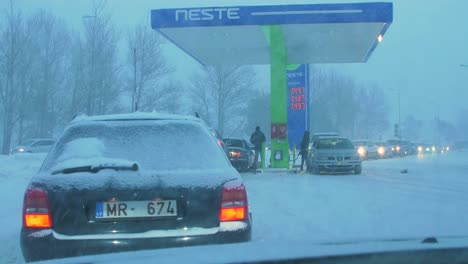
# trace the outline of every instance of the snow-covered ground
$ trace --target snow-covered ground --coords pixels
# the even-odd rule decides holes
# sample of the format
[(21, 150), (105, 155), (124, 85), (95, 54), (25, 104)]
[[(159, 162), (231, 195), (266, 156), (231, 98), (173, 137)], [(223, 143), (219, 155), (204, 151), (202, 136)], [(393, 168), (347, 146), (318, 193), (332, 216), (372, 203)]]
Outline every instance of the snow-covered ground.
[(44, 154), (22, 154), (10, 156), (0, 155), (0, 202), (2, 206), (2, 213), (0, 219), (0, 263), (22, 263), (23, 259), (19, 244), (19, 234), (22, 223), (22, 206), (24, 191), (30, 179), (39, 169), (45, 156)]
[[(275, 174), (271, 175), (244, 175), (249, 194), (250, 202), (254, 216), (254, 240), (277, 240), (290, 241), (307, 239), (320, 242), (343, 241), (351, 241), (363, 239), (410, 238), (434, 236), (468, 235), (468, 214), (463, 213), (468, 210), (468, 153), (453, 152), (446, 155), (430, 155), (363, 162), (363, 175), (310, 175), (306, 174), (288, 175)], [(399, 173), (403, 169), (408, 169), (408, 174)]]
[[(468, 152), (452, 152), (445, 155), (441, 155), (370, 161), (364, 163), (362, 175), (321, 175), (272, 173), (243, 175), (248, 189), (249, 200), (253, 217), (253, 240), (258, 242), (267, 241), (298, 242), (302, 241), (315, 242), (350, 241), (365, 239), (418, 238), (430, 236), (468, 235), (468, 214), (464, 213), (468, 210)], [(28, 181), (40, 167), (44, 155), (32, 154), (26, 155), (0, 156), (0, 198), (3, 208), (0, 220), (0, 263), (18, 263), (23, 261), (19, 245), (19, 232), (21, 224), (21, 213), (23, 193)], [(407, 169), (409, 173), (403, 174), (399, 172), (403, 169)]]

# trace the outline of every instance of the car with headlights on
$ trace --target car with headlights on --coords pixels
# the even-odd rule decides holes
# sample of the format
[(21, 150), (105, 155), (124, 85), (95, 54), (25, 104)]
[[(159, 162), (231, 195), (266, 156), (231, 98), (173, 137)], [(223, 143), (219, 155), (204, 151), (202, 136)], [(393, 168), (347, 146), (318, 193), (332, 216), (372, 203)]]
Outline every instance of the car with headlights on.
[(433, 144), (425, 143), (422, 143), (418, 144), (418, 154), (425, 154), (423, 153), (430, 154), (438, 153), (442, 154), (447, 152), (451, 150), (450, 146), (444, 145)]
[(319, 174), (322, 172), (354, 172), (354, 174), (360, 174), (362, 170), (362, 163), (353, 145), (349, 139), (342, 137), (323, 137), (316, 140), (312, 145), (307, 161), (307, 167), (308, 171), (314, 174)]
[(377, 147), (377, 157), (380, 158), (390, 158), (393, 156), (392, 147), (389, 143), (380, 141), (382, 142), (375, 142), (375, 144)]
[(246, 189), (239, 174), (231, 165), (204, 122), (198, 118), (150, 113), (135, 113), (108, 116), (80, 117), (69, 125), (47, 157), (37, 175), (33, 177), (27, 187), (24, 195), (20, 243), (25, 261), (32, 261), (104, 253), (216, 243), (227, 243), (248, 241), (251, 237), (251, 224)]
[(402, 141), (398, 139), (390, 139), (386, 141), (391, 147), (392, 152), (392, 156), (395, 157), (404, 156), (404, 151), (402, 147)]
[(401, 141), (401, 145), (402, 153), (406, 156), (407, 156), (411, 155), (416, 154), (417, 148), (417, 146), (413, 143), (407, 140), (403, 140)]
[(31, 139), (24, 142), (24, 143), (10, 149), (10, 154), (27, 153), (48, 153), (51, 148), (54, 145), (55, 141), (54, 139)]
[(378, 146), (373, 142), (369, 140), (355, 140), (352, 142), (355, 147), (355, 148), (361, 159), (365, 159), (376, 158), (378, 157)]
[(433, 144), (423, 143), (417, 143), (417, 153), (420, 154), (429, 154), (435, 152), (435, 146), (431, 145)]
[(229, 155), (229, 159), (231, 163), (238, 171), (242, 172), (246, 171), (251, 168), (254, 162), (254, 158), (255, 154), (253, 150), (255, 148), (245, 140), (241, 139), (223, 139), (224, 142), (227, 148)]

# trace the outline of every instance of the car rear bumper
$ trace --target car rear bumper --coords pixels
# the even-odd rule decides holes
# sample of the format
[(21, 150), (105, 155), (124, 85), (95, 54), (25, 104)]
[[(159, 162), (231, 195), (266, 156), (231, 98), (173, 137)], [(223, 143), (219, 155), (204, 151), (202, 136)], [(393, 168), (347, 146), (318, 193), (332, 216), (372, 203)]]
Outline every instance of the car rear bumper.
[(161, 237), (146, 237), (143, 235), (139, 238), (125, 238), (121, 237), (100, 239), (97, 236), (91, 239), (64, 239), (49, 229), (40, 231), (23, 228), (21, 231), (21, 247), (25, 261), (33, 261), (62, 258), (86, 255), (90, 255), (128, 251), (174, 247), (178, 247), (209, 244), (215, 244), (245, 242), (251, 240), (251, 226), (250, 221), (243, 221), (229, 222), (235, 224), (220, 229), (215, 234), (187, 236)]
[(230, 159), (231, 164), (236, 168), (243, 168), (249, 165), (249, 161), (246, 159)]

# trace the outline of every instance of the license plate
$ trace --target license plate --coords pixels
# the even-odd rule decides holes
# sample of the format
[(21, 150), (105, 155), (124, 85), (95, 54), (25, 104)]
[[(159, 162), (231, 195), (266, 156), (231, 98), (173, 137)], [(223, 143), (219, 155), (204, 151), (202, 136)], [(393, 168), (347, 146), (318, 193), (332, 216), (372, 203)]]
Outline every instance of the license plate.
[(159, 200), (155, 201), (127, 201), (105, 202), (97, 202), (96, 207), (96, 218), (102, 219), (109, 218), (124, 218), (147, 217), (162, 217), (177, 216), (177, 207), (176, 200)]

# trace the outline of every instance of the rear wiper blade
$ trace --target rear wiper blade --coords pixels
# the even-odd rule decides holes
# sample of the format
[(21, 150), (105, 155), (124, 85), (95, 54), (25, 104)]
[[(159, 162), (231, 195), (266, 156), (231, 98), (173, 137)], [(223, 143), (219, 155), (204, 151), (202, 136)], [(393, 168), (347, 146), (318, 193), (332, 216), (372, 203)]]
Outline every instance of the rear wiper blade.
[(61, 174), (68, 174), (82, 172), (87, 172), (96, 173), (104, 169), (112, 169), (118, 171), (123, 170), (134, 171), (138, 171), (139, 167), (137, 163), (133, 163), (132, 165), (110, 164), (100, 164), (96, 166), (92, 165), (80, 166), (69, 168), (62, 169), (58, 170), (52, 172), (52, 175)]

